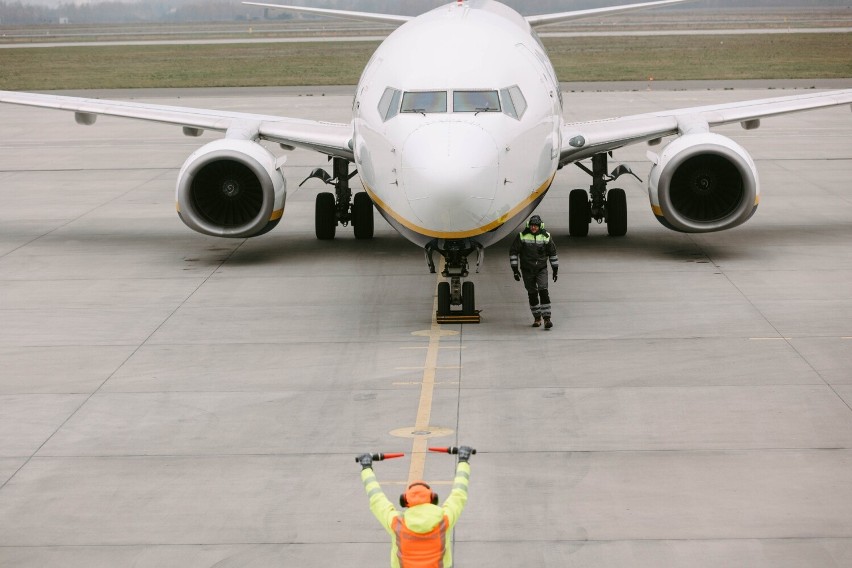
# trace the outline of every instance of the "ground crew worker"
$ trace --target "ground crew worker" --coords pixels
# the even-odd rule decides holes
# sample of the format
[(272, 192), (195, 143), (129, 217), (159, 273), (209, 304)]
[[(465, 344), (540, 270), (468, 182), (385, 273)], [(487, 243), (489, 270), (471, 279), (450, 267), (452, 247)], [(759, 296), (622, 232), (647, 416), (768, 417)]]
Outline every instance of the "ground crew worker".
[(462, 445), (458, 450), (458, 462), (452, 491), (442, 505), (438, 507), (438, 495), (423, 481), (414, 481), (400, 497), (400, 504), (406, 510), (398, 511), (383, 492), (372, 469), (373, 457), (369, 454), (358, 455), (358, 460), (362, 467), (361, 477), (369, 499), (371, 511), (392, 538), (390, 561), (392, 568), (452, 568), (452, 529), (460, 516), (468, 498), (468, 484), (470, 472), (469, 459), (473, 449)]
[(544, 318), (544, 329), (552, 328), (550, 299), (548, 289), (548, 278), (547, 263), (549, 259), (553, 274), (553, 282), (557, 281), (559, 263), (555, 244), (538, 215), (533, 215), (529, 220), (524, 230), (518, 234), (510, 246), (509, 257), (515, 280), (520, 281), (522, 276), (524, 285), (528, 293), (529, 303), (534, 320), (532, 327), (540, 327)]

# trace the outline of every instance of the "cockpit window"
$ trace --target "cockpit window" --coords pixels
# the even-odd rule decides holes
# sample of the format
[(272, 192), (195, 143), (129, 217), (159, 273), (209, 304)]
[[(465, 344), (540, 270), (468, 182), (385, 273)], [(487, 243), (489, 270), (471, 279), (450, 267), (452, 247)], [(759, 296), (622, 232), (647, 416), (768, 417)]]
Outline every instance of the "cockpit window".
[(453, 108), (454, 112), (500, 112), (501, 109), (497, 91), (453, 91)]
[[(528, 105), (517, 85), (498, 90), (452, 90), (452, 112), (501, 112), (519, 121)], [(378, 103), (378, 111), (384, 122), (401, 113), (446, 113), (448, 109), (448, 91), (413, 91), (403, 93), (396, 89), (387, 87)]]
[(519, 117), (515, 108), (512, 100), (509, 94), (508, 89), (500, 89), (500, 97), (502, 104), (503, 112), (512, 118), (519, 119)]
[(425, 91), (421, 92), (407, 92), (402, 95), (402, 106), (400, 112), (405, 113), (443, 113), (447, 112), (447, 95), (446, 91)]
[(397, 89), (389, 87), (385, 89), (378, 105), (378, 111), (383, 121), (387, 121), (397, 115), (399, 111), (399, 104), (401, 93), (402, 92)]
[(507, 88), (500, 91), (500, 97), (503, 104), (503, 112), (508, 115), (516, 119), (520, 119), (523, 115), (527, 107), (526, 101), (518, 86), (515, 85)]

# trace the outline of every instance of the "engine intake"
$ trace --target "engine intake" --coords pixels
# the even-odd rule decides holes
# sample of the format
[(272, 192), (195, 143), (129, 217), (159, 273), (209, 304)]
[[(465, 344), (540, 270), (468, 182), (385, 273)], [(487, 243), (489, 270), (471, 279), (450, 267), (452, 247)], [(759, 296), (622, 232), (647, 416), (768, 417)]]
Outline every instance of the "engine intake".
[(261, 235), (275, 227), (282, 216), (286, 194), (286, 180), (276, 166), (276, 157), (259, 144), (248, 140), (221, 139), (207, 144), (192, 154), (184, 164), (178, 176), (177, 193), (178, 212), (184, 223), (192, 229), (205, 234), (222, 237), (241, 238)]
[(658, 220), (665, 226), (676, 231), (693, 233), (718, 231), (734, 227), (748, 220), (755, 211), (759, 201), (759, 184), (755, 164), (746, 150), (729, 138), (713, 133), (684, 135), (670, 143), (663, 151), (652, 168), (649, 178), (649, 195), (652, 208)]

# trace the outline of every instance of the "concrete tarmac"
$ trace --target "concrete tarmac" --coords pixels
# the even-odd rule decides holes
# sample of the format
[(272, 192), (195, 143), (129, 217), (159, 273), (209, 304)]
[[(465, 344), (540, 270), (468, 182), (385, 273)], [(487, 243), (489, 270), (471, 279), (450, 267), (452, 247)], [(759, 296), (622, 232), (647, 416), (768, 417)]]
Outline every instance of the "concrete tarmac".
[[(227, 241), (195, 234), (174, 213), (176, 171), (192, 150), (216, 135), (186, 139), (176, 127), (101, 117), (94, 127), (77, 126), (71, 113), (0, 105), (0, 565), (6, 567), (379, 567), (388, 565), (389, 538), (370, 514), (353, 457), (364, 451), (404, 451), (406, 458), (376, 464), (376, 474), (393, 501), (409, 478), (422, 476), (446, 497), (455, 464), (449, 456), (423, 454), (424, 445), (474, 445), (470, 500), (454, 534), (457, 567), (845, 567), (852, 563), (852, 118), (847, 107), (764, 120), (761, 129), (719, 128), (753, 153), (764, 191), (758, 213), (741, 228), (715, 234), (683, 235), (664, 229), (652, 216), (643, 184), (623, 177), (629, 205), (629, 235), (614, 240), (596, 225), (587, 239), (568, 237), (568, 190), (590, 184), (578, 168), (564, 169), (538, 210), (560, 246), (561, 276), (552, 287), (555, 329), (531, 329), (525, 292), (510, 276), (506, 242), (487, 250), (483, 272), (475, 278), (482, 325), (437, 325), (433, 318), (436, 276), (428, 274), (422, 252), (394, 232), (377, 214), (375, 239), (357, 242), (347, 227), (331, 243), (313, 238), (313, 204), (319, 181), (296, 187), (325, 157), (298, 150), (289, 155), (290, 193), (282, 225), (265, 237)], [(122, 96), (152, 102), (347, 121), (351, 96), (269, 89), (234, 93), (126, 92)], [(571, 120), (792, 94), (796, 91), (751, 89), (565, 93)], [(647, 177), (646, 145), (618, 150), (613, 158)]]

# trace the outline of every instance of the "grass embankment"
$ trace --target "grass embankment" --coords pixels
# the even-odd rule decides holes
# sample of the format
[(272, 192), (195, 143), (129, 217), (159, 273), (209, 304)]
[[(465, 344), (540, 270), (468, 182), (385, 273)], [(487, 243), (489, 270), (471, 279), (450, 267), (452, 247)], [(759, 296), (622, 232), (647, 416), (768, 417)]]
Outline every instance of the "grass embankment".
[[(45, 90), (60, 89), (340, 85), (355, 85), (364, 66), (377, 46), (378, 42), (330, 42), (326, 43), (296, 43), (154, 46), (126, 46), (0, 49), (0, 90)], [(560, 79), (566, 81), (654, 80), (829, 78), (852, 78), (852, 34), (790, 34), (773, 35), (546, 38), (545, 42)]]
[(578, 40), (564, 38), (544, 40), (561, 81), (602, 81), (625, 80), (698, 80), (777, 79), (852, 78), (852, 33), (809, 34), (790, 34), (707, 36), (610, 37)]

